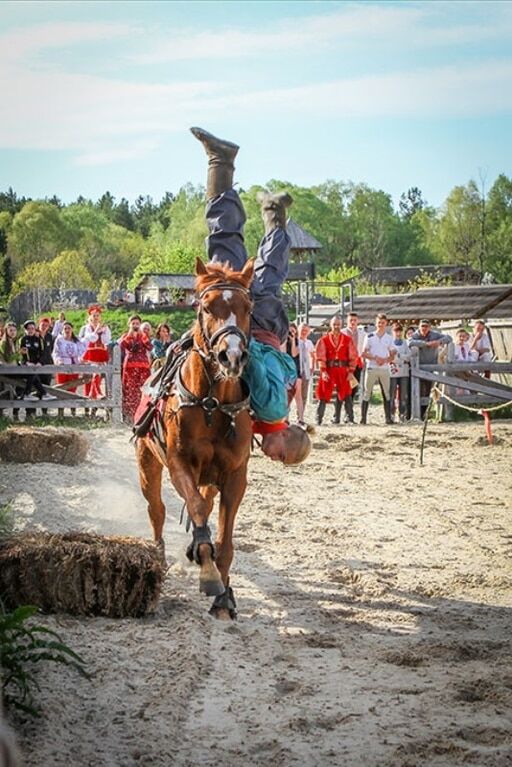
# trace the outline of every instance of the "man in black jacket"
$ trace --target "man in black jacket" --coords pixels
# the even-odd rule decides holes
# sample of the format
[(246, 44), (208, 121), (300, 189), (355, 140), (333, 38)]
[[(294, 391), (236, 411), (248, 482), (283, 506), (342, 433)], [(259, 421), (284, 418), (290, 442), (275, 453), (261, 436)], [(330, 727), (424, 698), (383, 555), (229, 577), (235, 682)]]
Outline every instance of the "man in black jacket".
[[(33, 366), (39, 366), (42, 364), (43, 350), (43, 344), (37, 332), (34, 320), (29, 320), (24, 323), (25, 332), (20, 341), (20, 350), (22, 357), (22, 365)], [(37, 391), (37, 398), (42, 399), (46, 396), (42, 383), (38, 375), (31, 375), (26, 377), (26, 385), (21, 399), (36, 399), (30, 395), (33, 388)], [(27, 411), (27, 415), (32, 415), (35, 411)]]

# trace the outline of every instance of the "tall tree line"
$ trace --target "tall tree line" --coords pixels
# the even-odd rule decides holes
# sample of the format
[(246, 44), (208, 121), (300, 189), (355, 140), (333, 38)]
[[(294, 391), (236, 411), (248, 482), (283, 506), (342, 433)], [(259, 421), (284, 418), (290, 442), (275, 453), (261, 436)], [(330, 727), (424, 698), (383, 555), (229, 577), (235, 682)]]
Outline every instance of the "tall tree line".
[[(141, 194), (131, 205), (124, 197), (117, 201), (108, 190), (96, 202), (82, 197), (66, 205), (55, 196), (40, 201), (20, 196), (11, 188), (0, 194), (0, 295), (13, 294), (28, 287), (117, 287), (135, 284), (143, 272), (191, 272), (196, 257), (204, 255), (204, 188), (187, 185), (174, 194), (168, 191), (158, 203)], [(272, 179), (266, 187), (273, 191), (288, 189), (294, 198), (292, 218), (319, 240), (323, 247), (316, 259), (318, 271), (322, 275), (353, 274), (381, 266), (437, 264), (449, 263), (470, 266), (500, 282), (512, 281), (512, 179), (501, 173), (488, 192), (474, 181), (454, 188), (439, 209), (429, 205), (419, 188), (412, 187), (402, 194), (396, 210), (389, 194), (365, 185), (330, 180), (320, 185), (307, 188)], [(255, 186), (240, 192), (247, 212), (246, 241), (249, 253), (254, 256), (263, 229), (255, 194), (261, 187)]]

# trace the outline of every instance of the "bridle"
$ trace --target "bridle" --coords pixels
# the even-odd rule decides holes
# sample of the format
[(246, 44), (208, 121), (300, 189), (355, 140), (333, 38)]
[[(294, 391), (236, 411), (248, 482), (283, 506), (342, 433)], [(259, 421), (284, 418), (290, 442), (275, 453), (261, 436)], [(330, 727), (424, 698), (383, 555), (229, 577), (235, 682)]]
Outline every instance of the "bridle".
[(202, 301), (205, 295), (212, 290), (237, 290), (249, 297), (249, 290), (241, 285), (230, 283), (215, 283), (202, 290), (198, 297), (200, 304), (198, 315), (198, 321), (202, 336), (204, 340), (207, 352), (194, 344), (194, 350), (200, 354), (203, 359), (213, 359), (218, 362), (215, 346), (221, 339), (228, 335), (237, 335), (246, 348), (248, 344), (248, 339), (245, 333), (236, 325), (225, 325), (218, 329), (210, 336), (207, 334), (204, 322), (204, 308)]
[[(226, 325), (221, 327), (210, 336), (207, 334), (204, 322), (204, 307), (201, 301), (207, 293), (213, 290), (238, 290), (249, 296), (249, 290), (241, 285), (230, 283), (215, 283), (202, 290), (198, 297), (200, 304), (198, 315), (198, 323), (205, 343), (206, 351), (194, 343), (192, 350), (198, 353), (202, 358), (204, 370), (208, 384), (208, 394), (203, 397), (196, 396), (188, 389), (183, 380), (181, 365), (177, 371), (175, 385), (178, 398), (178, 406), (174, 412), (182, 408), (199, 406), (204, 410), (207, 427), (211, 426), (214, 412), (218, 410), (228, 417), (230, 421), (228, 433), (234, 434), (237, 414), (250, 409), (250, 396), (246, 385), (242, 381), (242, 388), (245, 396), (239, 402), (231, 403), (222, 403), (213, 394), (215, 382), (224, 378), (218, 358), (218, 353), (215, 348), (219, 341), (227, 335), (237, 335), (247, 349), (248, 339), (245, 333), (235, 325)], [(214, 363), (217, 369), (212, 379), (209, 375), (206, 362)]]

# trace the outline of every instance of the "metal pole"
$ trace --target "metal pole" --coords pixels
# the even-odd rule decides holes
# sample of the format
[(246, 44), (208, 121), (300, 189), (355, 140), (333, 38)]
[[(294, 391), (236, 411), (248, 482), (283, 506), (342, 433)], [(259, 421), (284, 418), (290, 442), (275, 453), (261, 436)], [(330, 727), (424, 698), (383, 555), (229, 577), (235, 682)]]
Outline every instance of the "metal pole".
[(411, 376), (411, 420), (421, 420), (420, 384), (420, 380), (418, 376), (413, 375), (413, 370), (419, 370), (419, 359), (418, 354), (413, 353), (410, 360)]

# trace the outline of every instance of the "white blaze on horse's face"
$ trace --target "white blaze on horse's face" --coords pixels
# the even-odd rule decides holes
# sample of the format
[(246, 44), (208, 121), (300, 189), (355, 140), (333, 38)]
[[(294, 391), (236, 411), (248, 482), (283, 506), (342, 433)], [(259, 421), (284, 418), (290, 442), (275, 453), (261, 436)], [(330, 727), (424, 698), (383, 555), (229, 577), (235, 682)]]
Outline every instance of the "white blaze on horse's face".
[[(235, 333), (228, 333), (225, 337), (225, 345), (223, 350), (224, 354), (221, 355), (219, 359), (226, 369), (227, 374), (231, 376), (238, 376), (241, 370), (244, 349), (241, 337)], [(229, 316), (224, 323), (224, 327), (238, 327), (237, 318), (235, 313), (231, 312)], [(231, 291), (224, 291), (223, 295), (227, 293), (231, 293)]]

